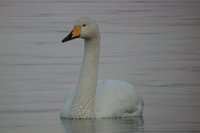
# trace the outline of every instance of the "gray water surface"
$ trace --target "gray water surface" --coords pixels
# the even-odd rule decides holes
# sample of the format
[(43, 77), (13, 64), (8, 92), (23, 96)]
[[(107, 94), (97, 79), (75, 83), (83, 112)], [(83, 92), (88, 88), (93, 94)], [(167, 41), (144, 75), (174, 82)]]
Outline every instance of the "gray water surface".
[[(53, 0), (0, 0), (0, 132), (5, 133), (113, 133), (150, 132), (156, 133), (164, 132), (180, 132), (184, 133), (193, 132), (200, 132), (200, 21), (200, 0), (119, 0), (97, 1), (75, 0), (71, 1)], [(61, 41), (71, 29), (75, 21), (81, 16), (89, 16), (95, 18), (99, 24), (102, 37), (101, 44), (102, 42), (99, 77), (101, 79), (115, 79), (122, 80), (133, 83), (144, 99), (145, 106), (143, 118), (113, 119), (91, 120), (60, 120), (59, 116), (59, 112), (64, 103), (64, 98), (68, 89), (77, 83), (78, 76), (83, 52), (83, 42), (80, 38), (62, 45)]]

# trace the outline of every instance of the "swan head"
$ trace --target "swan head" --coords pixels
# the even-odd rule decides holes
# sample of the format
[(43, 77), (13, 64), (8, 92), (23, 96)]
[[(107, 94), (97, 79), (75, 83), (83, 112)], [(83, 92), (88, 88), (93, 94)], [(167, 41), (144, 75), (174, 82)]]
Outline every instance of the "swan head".
[(74, 25), (73, 29), (72, 30), (62, 41), (63, 43), (69, 41), (73, 39), (80, 38), (87, 40), (92, 39), (99, 37), (99, 31), (98, 26), (94, 19), (86, 17), (82, 18), (79, 18)]

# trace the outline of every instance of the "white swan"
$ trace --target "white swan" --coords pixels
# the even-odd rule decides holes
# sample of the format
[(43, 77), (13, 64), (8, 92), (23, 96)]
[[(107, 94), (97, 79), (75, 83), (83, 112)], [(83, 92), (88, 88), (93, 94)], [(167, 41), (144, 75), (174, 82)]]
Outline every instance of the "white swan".
[(130, 84), (122, 81), (114, 80), (105, 80), (99, 81), (97, 80), (98, 74), (98, 69), (100, 49), (100, 35), (97, 23), (93, 19), (89, 18), (80, 18), (75, 24), (73, 29), (69, 35), (61, 41), (64, 42), (77, 38), (83, 38), (85, 41), (85, 48), (82, 65), (81, 69), (78, 83), (76, 87), (70, 89), (67, 94), (64, 107), (61, 111), (60, 116), (62, 118), (70, 118), (74, 119), (89, 118), (104, 118), (121, 117), (138, 116), (142, 116), (143, 108), (143, 101), (140, 95), (136, 91), (134, 87)]

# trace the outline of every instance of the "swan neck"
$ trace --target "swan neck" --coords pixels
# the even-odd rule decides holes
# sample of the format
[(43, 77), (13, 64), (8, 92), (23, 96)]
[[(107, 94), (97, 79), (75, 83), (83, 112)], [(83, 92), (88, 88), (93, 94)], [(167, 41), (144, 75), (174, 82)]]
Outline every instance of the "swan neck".
[(94, 108), (96, 91), (97, 82), (98, 74), (99, 55), (100, 53), (100, 39), (96, 38), (97, 39), (91, 39), (85, 40), (85, 46), (83, 60), (81, 68), (80, 75), (77, 87), (77, 91), (72, 105), (72, 109), (73, 115), (72, 117), (79, 118), (94, 118), (95, 116)]
[(99, 40), (95, 39), (93, 40), (85, 40), (85, 43), (84, 54), (81, 68), (79, 80), (79, 89), (82, 89), (86, 83), (89, 86), (91, 86), (87, 88), (95, 90), (96, 88), (98, 73), (99, 56), (100, 52)]

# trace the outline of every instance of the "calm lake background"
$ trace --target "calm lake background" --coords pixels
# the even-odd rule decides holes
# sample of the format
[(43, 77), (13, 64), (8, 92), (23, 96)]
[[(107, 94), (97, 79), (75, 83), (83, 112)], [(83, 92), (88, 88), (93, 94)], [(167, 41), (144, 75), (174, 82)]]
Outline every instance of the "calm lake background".
[[(200, 132), (200, 0), (110, 0), (106, 1), (76, 0), (71, 1), (63, 0), (0, 0), (0, 133), (111, 133), (150, 132), (154, 133), (169, 132), (180, 132), (184, 133), (195, 132)], [(60, 120), (59, 116), (59, 112), (64, 103), (64, 98), (68, 88), (77, 83), (78, 76), (83, 52), (83, 41), (80, 39), (74, 40), (63, 45), (60, 40), (68, 34), (78, 17), (89, 16), (95, 18), (99, 24), (102, 37), (101, 44), (102, 42), (99, 77), (101, 79), (115, 79), (127, 81), (133, 83), (144, 99), (144, 118), (89, 120), (78, 120), (74, 121)]]

